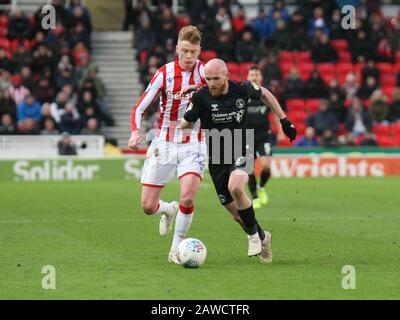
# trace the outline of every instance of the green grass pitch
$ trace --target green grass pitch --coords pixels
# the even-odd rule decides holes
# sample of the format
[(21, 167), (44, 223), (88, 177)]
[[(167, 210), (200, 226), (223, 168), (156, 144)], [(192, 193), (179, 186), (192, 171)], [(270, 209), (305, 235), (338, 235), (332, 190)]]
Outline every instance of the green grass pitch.
[[(0, 182), (0, 299), (315, 299), (400, 299), (400, 178), (318, 179), (272, 179), (268, 187), (270, 203), (257, 212), (258, 221), (266, 228), (272, 231), (274, 259), (272, 265), (264, 265), (256, 258), (247, 258), (247, 237), (219, 204), (208, 175), (198, 194), (194, 221), (189, 236), (201, 239), (208, 249), (207, 261), (201, 269), (188, 269), (167, 263), (167, 255), (173, 235), (163, 238), (158, 235), (159, 217), (147, 217), (140, 210), (140, 184), (136, 181), (16, 183)], [(41, 272), (44, 265), (53, 265), (56, 269), (56, 290), (44, 290), (41, 285), (44, 276)], [(347, 264), (356, 268), (356, 290), (342, 289), (342, 268)], [(178, 181), (173, 181), (163, 192), (163, 200), (177, 199), (179, 189)]]

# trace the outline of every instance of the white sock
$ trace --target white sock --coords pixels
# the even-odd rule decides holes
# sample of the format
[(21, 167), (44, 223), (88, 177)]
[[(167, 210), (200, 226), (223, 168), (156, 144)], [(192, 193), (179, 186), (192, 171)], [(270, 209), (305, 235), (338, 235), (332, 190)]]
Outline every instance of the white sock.
[(159, 200), (159, 205), (157, 211), (153, 214), (165, 214), (169, 215), (171, 212), (172, 211), (171, 204), (163, 201), (161, 200)]
[(185, 214), (180, 211), (182, 210), (179, 210), (176, 217), (175, 226), (174, 236), (172, 245), (173, 247), (177, 247), (182, 240), (184, 240), (185, 237), (190, 228), (193, 217), (194, 211), (193, 212), (189, 214)]

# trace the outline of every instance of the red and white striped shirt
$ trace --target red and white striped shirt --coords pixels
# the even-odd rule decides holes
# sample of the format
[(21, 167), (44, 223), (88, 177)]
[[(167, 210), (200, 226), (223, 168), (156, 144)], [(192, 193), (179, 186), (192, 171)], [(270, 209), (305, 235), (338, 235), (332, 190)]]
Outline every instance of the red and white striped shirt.
[(198, 141), (202, 139), (201, 135), (200, 120), (195, 123), (190, 136), (184, 136), (181, 127), (181, 120), (192, 100), (193, 92), (189, 94), (181, 96), (180, 92), (182, 88), (192, 85), (197, 85), (201, 86), (205, 84), (204, 67), (203, 63), (197, 60), (194, 68), (190, 71), (184, 71), (180, 68), (178, 59), (163, 66), (156, 72), (147, 88), (140, 98), (133, 110), (131, 116), (131, 125), (132, 131), (140, 128), (143, 116), (157, 95), (161, 92), (160, 99), (160, 119), (157, 134), (157, 140), (186, 143), (190, 141)]

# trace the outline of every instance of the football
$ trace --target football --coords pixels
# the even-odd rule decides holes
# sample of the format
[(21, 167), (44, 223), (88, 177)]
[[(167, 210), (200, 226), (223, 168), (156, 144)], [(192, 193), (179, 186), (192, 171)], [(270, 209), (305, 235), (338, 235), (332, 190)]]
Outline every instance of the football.
[(182, 265), (186, 268), (197, 268), (204, 264), (207, 255), (207, 251), (205, 246), (203, 242), (197, 239), (193, 238), (187, 238), (180, 243), (177, 249), (178, 258)]

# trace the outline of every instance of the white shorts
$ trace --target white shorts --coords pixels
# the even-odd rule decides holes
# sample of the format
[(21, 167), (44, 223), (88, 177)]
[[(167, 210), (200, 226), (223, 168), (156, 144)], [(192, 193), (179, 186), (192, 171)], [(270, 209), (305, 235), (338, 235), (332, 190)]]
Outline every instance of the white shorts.
[(149, 147), (146, 155), (141, 182), (143, 186), (157, 187), (161, 188), (171, 180), (176, 173), (179, 179), (186, 175), (191, 174), (198, 176), (202, 179), (206, 165), (207, 153), (207, 148), (205, 142), (199, 142), (179, 143), (163, 141), (158, 141), (155, 137)]

